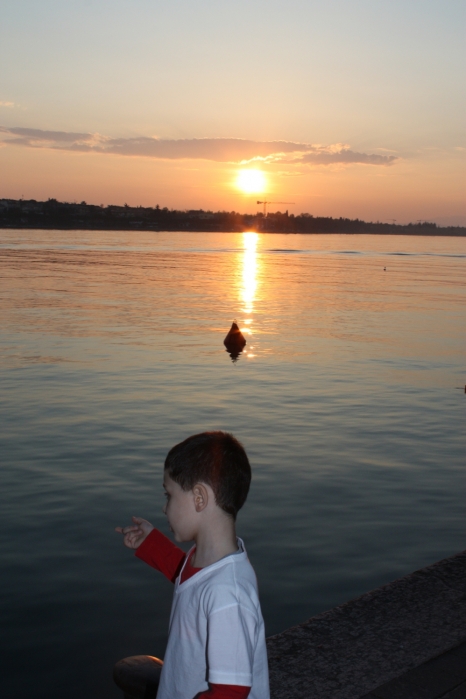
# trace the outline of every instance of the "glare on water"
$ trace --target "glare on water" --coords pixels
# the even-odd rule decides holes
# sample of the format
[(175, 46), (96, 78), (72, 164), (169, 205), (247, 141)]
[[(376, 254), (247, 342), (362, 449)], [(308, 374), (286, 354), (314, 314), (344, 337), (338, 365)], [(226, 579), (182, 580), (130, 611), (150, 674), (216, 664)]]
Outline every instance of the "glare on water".
[(243, 234), (244, 247), (243, 260), (243, 278), (242, 299), (244, 303), (243, 312), (249, 316), (254, 310), (253, 306), (255, 298), (257, 285), (257, 277), (258, 265), (256, 248), (257, 244), (258, 234), (253, 232), (248, 232)]

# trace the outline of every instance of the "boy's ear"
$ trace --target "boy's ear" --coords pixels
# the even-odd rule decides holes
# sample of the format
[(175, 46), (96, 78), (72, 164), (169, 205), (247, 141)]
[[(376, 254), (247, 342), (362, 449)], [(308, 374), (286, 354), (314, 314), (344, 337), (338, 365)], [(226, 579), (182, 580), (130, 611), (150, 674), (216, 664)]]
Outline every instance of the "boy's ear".
[(206, 487), (203, 483), (197, 483), (193, 489), (194, 502), (196, 511), (200, 512), (204, 510), (208, 503), (209, 495), (208, 491)]

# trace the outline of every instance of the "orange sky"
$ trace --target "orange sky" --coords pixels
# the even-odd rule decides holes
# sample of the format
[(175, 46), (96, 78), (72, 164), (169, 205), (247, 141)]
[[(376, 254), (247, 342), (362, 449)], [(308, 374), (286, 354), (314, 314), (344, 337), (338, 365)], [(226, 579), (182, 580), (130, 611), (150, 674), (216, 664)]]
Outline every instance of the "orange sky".
[[(109, 204), (152, 205), (256, 212), (258, 198), (294, 203), (276, 208), (322, 215), (405, 222), (427, 219), (443, 224), (466, 224), (464, 93), (464, 4), (459, 2), (381, 2), (333, 0), (326, 5), (298, 0), (226, 4), (200, 0), (195, 4), (180, 0), (162, 8), (143, 0), (130, 7), (124, 0), (89, 3), (27, 2), (28, 14), (16, 3), (6, 0), (0, 35), (0, 61), (7, 69), (0, 90), (0, 197), (47, 199)], [(244, 192), (236, 186), (239, 169), (261, 170), (267, 183), (263, 192)]]

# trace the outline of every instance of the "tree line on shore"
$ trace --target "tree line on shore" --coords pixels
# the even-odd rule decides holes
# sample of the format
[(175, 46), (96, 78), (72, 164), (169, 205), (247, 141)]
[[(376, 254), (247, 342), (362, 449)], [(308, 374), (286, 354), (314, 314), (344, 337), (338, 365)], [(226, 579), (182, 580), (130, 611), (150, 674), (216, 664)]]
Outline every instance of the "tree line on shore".
[(304, 213), (295, 215), (284, 212), (269, 212), (266, 217), (262, 213), (244, 214), (233, 211), (175, 210), (157, 205), (153, 207), (139, 207), (109, 205), (105, 206), (90, 205), (85, 202), (77, 203), (60, 202), (55, 199), (49, 199), (44, 202), (29, 200), (0, 199), (0, 228), (71, 229), (165, 231), (236, 232), (251, 230), (282, 233), (359, 233), (466, 236), (466, 227), (453, 226), (443, 227), (428, 221), (419, 221), (407, 224), (367, 222), (358, 219), (322, 217)]

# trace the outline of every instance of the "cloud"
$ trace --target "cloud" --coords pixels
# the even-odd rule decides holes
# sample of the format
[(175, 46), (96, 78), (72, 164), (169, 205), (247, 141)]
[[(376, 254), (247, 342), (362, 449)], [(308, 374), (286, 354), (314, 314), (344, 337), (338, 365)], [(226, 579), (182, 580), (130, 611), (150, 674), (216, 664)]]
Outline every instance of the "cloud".
[(16, 106), (14, 102), (8, 101), (0, 101), (0, 107), (3, 107), (12, 108)]
[(200, 159), (218, 162), (245, 163), (255, 161), (309, 165), (329, 165), (338, 164), (391, 165), (397, 157), (353, 152), (346, 144), (319, 145), (286, 141), (259, 141), (233, 138), (163, 139), (152, 137), (111, 138), (98, 134), (55, 131), (16, 127), (12, 128), (0, 127), (0, 136), (5, 144), (33, 148), (43, 148), (85, 153), (94, 153), (173, 160), (193, 160)]
[(399, 158), (395, 156), (389, 156), (374, 154), (370, 154), (354, 152), (349, 149), (344, 149), (339, 152), (335, 153), (320, 152), (314, 153), (309, 153), (303, 156), (299, 161), (304, 163), (325, 165), (336, 164), (346, 164), (355, 163), (373, 165), (389, 165)]
[(43, 147), (53, 147), (53, 144), (60, 144), (67, 143), (72, 144), (87, 141), (92, 141), (94, 138), (92, 134), (84, 133), (79, 133), (56, 131), (48, 131), (37, 129), (14, 127), (15, 128), (4, 127), (0, 126), (0, 133), (10, 134), (18, 138), (9, 139), (7, 142), (19, 145)]

